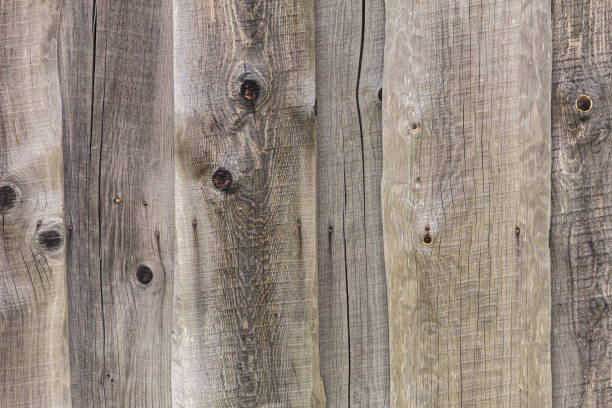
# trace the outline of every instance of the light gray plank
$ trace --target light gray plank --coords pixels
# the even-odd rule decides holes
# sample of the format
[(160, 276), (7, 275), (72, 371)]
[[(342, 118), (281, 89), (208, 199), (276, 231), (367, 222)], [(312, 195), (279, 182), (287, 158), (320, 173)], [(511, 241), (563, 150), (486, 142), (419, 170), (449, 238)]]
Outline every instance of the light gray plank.
[[(391, 407), (551, 407), (549, 218), (550, 214), (550, 150), (551, 34), (549, 1), (387, 0), (383, 116), (383, 224), (389, 295), (391, 376)], [(432, 243), (424, 246), (427, 225)]]
[(384, 43), (384, 4), (383, 0), (353, 1), (322, 0), (316, 2), (317, 112), (318, 149), (317, 198), (318, 218), (317, 223), (321, 370), (329, 407), (387, 407), (389, 402), (388, 317), (382, 235), (380, 188), (382, 169), (381, 111), (382, 63)]
[[(612, 8), (608, 0), (553, 0), (553, 13), (552, 174), (551, 264), (552, 268), (552, 339), (553, 399), (554, 407), (565, 408), (582, 407), (589, 408), (612, 407), (612, 316), (610, 312), (612, 261), (612, 141), (610, 137), (612, 87), (610, 83), (612, 71)], [(576, 103), (582, 93), (586, 96)], [(589, 112), (579, 112), (578, 107)], [(588, 111), (589, 98), (592, 105)]]
[(63, 204), (62, 194), (61, 109), (57, 65), (57, 32), (59, 25), (59, 5), (57, 1), (3, 1), (0, 10), (0, 302), (0, 406), (13, 408), (32, 407), (70, 407), (69, 363), (66, 336), (66, 306)]
[(172, 13), (170, 0), (143, 2), (114, 0), (66, 1), (63, 6), (60, 39), (60, 81), (62, 89), (65, 169), (65, 204), (66, 222), (72, 229), (67, 236), (67, 264), (72, 397), (73, 407), (171, 407), (170, 371), (171, 315), (174, 238), (172, 58)]
[(315, 213), (316, 139), (315, 121), (314, 2), (310, 0), (233, 0), (211, 1), (179, 0), (175, 2), (174, 38), (177, 165), (176, 224), (178, 240), (178, 262), (175, 304), (173, 387), (175, 405), (181, 407), (323, 407), (325, 403), (318, 367), (318, 339)]

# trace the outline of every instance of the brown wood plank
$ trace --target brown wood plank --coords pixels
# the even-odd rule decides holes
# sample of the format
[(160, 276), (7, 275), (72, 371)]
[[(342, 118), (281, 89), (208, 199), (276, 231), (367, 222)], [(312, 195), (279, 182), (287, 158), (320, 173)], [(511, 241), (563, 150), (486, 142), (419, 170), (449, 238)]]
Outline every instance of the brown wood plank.
[(329, 407), (361, 406), (381, 408), (389, 405), (388, 317), (383, 249), (380, 186), (382, 172), (381, 103), (379, 97), (382, 85), (382, 63), (384, 43), (384, 2), (380, 0), (354, 1), (322, 0), (316, 2), (317, 121), (318, 143), (317, 201), (318, 215), (317, 225), (321, 371)]
[(143, 2), (115, 0), (68, 1), (63, 4), (60, 37), (60, 79), (63, 103), (65, 202), (66, 223), (73, 229), (67, 235), (67, 276), (69, 304), (69, 335), (71, 366), (72, 402), (73, 407), (171, 407), (170, 371), (174, 231), (173, 166), (172, 39), (172, 10), (170, 0)]
[(66, 306), (63, 204), (62, 192), (61, 111), (57, 59), (57, 31), (59, 27), (59, 4), (55, 1), (3, 1), (0, 10), (0, 290), (0, 406), (13, 408), (32, 407), (70, 407), (69, 363), (66, 338)]
[(612, 235), (612, 141), (610, 137), (612, 86), (610, 82), (612, 71), (612, 10), (609, 0), (553, 0), (552, 16), (553, 22), (552, 167), (552, 190), (551, 251), (553, 305), (552, 310), (552, 337), (553, 401), (555, 407), (564, 408), (582, 407), (589, 408), (612, 407), (612, 317), (611, 313)]
[(550, 108), (551, 37), (549, 1), (387, 0), (383, 114), (383, 224), (389, 296), (391, 375), (391, 407), (551, 407), (549, 218), (550, 210)]
[(229, 0), (213, 1), (177, 0), (175, 4), (175, 96), (177, 160), (176, 224), (178, 240), (178, 262), (175, 305), (173, 388), (175, 405), (182, 407), (323, 407), (325, 403), (318, 367), (318, 339), (315, 214), (316, 138), (314, 107), (315, 101), (314, 6), (313, 0)]

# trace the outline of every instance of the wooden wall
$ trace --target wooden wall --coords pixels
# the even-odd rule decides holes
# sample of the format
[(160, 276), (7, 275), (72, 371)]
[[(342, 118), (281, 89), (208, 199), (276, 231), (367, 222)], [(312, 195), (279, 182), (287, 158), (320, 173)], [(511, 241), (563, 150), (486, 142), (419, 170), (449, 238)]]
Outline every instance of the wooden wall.
[(0, 407), (173, 407), (194, 408), (375, 407), (607, 407), (612, 404), (610, 299), (612, 194), (610, 124), (611, 8), (607, 0), (361, 0), (85, 0), (5, 0), (0, 5)]

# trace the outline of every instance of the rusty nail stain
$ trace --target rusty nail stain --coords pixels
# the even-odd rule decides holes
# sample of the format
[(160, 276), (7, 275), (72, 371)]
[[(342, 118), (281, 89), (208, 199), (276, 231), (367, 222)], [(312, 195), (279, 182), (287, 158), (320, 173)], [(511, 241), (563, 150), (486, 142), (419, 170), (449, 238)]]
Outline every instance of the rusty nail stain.
[(301, 221), (297, 221), (297, 228), (301, 228), (302, 226), (302, 225)]
[(159, 238), (160, 234), (159, 231), (156, 230), (154, 233), (154, 236), (157, 238)]
[(329, 226), (328, 229), (328, 233), (332, 233), (333, 231), (333, 230), (332, 226)]
[(425, 227), (425, 231), (429, 231), (430, 229), (430, 227), (428, 223)]
[(520, 233), (520, 229), (519, 227), (515, 227), (515, 234), (518, 236)]
[(593, 104), (592, 100), (589, 95), (584, 94), (580, 94), (577, 98), (575, 104), (576, 109), (580, 112), (584, 113), (589, 112), (592, 108)]
[(195, 227), (197, 226), (197, 221), (195, 218), (192, 222), (192, 226)]

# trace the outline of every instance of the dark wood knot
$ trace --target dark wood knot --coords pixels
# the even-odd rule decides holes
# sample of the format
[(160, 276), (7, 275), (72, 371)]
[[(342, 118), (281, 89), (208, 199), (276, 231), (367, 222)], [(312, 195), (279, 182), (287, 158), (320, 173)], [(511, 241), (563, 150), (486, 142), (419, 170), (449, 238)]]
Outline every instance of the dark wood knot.
[(153, 277), (153, 273), (152, 271), (148, 266), (144, 265), (140, 265), (137, 269), (136, 274), (137, 280), (141, 283), (145, 285), (149, 284), (152, 281)]
[(231, 173), (227, 170), (223, 168), (218, 168), (215, 172), (212, 177), (213, 186), (217, 189), (221, 191), (228, 191), (231, 186), (232, 182), (232, 178)]
[(39, 232), (38, 236), (38, 240), (41, 245), (48, 250), (54, 250), (58, 248), (62, 245), (63, 240), (62, 236), (59, 231), (53, 229), (50, 229)]
[(5, 211), (10, 209), (14, 207), (17, 200), (17, 192), (13, 186), (8, 185), (0, 186), (0, 210)]
[(261, 91), (261, 87), (257, 81), (249, 79), (245, 79), (241, 84), (240, 89), (240, 93), (243, 99), (249, 102), (253, 103), (257, 100), (259, 96)]
[(593, 102), (589, 95), (584, 94), (580, 94), (577, 98), (575, 104), (576, 109), (580, 112), (585, 113), (591, 111), (593, 106)]

